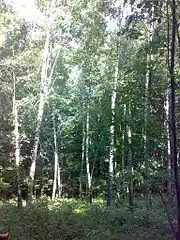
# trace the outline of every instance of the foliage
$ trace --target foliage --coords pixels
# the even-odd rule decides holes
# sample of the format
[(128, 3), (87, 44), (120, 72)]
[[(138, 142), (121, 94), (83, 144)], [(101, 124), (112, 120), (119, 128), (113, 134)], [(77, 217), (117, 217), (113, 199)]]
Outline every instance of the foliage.
[(37, 201), (30, 212), (28, 208), (24, 207), (20, 213), (13, 203), (8, 203), (0, 207), (1, 220), (0, 221), (1, 231), (10, 231), (11, 237), (12, 240), (17, 239), (41, 239), (45, 240), (50, 238), (55, 239), (120, 239), (165, 239), (169, 239), (170, 235), (170, 231), (166, 217), (160, 206), (161, 203), (159, 198), (153, 198), (153, 210), (147, 214), (145, 204), (142, 200), (138, 200), (133, 213), (123, 201), (120, 206), (113, 206), (107, 209), (104, 205), (103, 201), (99, 199), (90, 207), (88, 206), (86, 202), (72, 199), (66, 200), (58, 200), (52, 203), (52, 202), (45, 198)]

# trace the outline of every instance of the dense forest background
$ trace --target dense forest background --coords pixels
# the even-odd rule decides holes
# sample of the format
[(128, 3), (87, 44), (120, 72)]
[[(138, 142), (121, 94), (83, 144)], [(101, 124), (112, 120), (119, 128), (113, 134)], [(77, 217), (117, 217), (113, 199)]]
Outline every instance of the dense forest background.
[[(70, 209), (81, 203), (97, 218), (101, 216), (113, 220), (106, 225), (102, 233), (92, 229), (84, 235), (80, 232), (81, 226), (76, 226), (80, 235), (74, 231), (71, 236), (57, 233), (58, 239), (81, 239), (175, 239), (180, 239), (180, 188), (179, 184), (180, 114), (180, 89), (179, 85), (180, 69), (180, 1), (170, 0), (133, 0), (129, 1), (111, 0), (67, 0), (57, 1), (39, 0), (21, 4), (20, 1), (0, 0), (0, 176), (0, 196), (2, 203), (1, 213), (9, 216), (9, 223), (12, 239), (48, 239), (48, 233), (41, 232), (41, 238), (35, 234), (24, 238), (17, 238), (18, 231), (12, 230), (12, 214), (19, 216), (14, 204), (16, 200), (19, 207), (27, 205), (26, 214), (30, 216), (29, 223), (33, 222), (44, 206), (50, 204), (48, 198), (59, 204), (66, 213), (72, 215), (60, 205), (65, 203), (66, 207)], [(163, 219), (156, 219), (157, 223), (169, 226), (155, 231), (157, 235), (144, 234), (140, 231), (140, 236), (133, 234), (127, 235), (117, 232), (113, 235), (113, 227), (108, 234), (105, 230), (108, 225), (119, 227), (126, 222), (126, 214), (130, 221), (141, 221), (140, 227), (149, 218), (153, 220), (160, 215)], [(135, 210), (138, 206), (143, 209), (143, 216)], [(97, 201), (105, 207), (97, 210)], [(71, 222), (77, 222), (71, 215)]]

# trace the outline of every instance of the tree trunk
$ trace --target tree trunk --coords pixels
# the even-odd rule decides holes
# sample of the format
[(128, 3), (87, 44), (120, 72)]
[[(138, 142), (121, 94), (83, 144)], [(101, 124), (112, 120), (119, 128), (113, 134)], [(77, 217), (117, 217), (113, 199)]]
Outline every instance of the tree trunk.
[(81, 134), (83, 134), (82, 139), (82, 148), (81, 163), (80, 173), (79, 188), (79, 197), (82, 198), (82, 184), (83, 172), (83, 168), (85, 157), (85, 141), (86, 135), (85, 128), (84, 124), (85, 125), (83, 121), (83, 130), (82, 128), (83, 133)]
[(110, 135), (110, 145), (109, 162), (109, 176), (108, 183), (107, 200), (107, 206), (110, 206), (112, 203), (112, 196), (113, 182), (114, 168), (115, 162), (114, 164), (115, 158), (115, 109), (116, 103), (117, 89), (118, 71), (118, 67), (117, 65), (116, 74), (114, 80), (112, 93), (111, 100), (111, 118)]
[(169, 125), (170, 113), (170, 105), (169, 107), (170, 103), (169, 94), (169, 89), (166, 90), (166, 94), (165, 111), (166, 115), (165, 124), (166, 131), (167, 145), (166, 158), (167, 156), (167, 164), (168, 180), (168, 187), (167, 185), (168, 191), (168, 195), (171, 196), (172, 191), (171, 186), (172, 188), (171, 178), (172, 180), (172, 175), (171, 173), (172, 169), (171, 152), (170, 133)]
[(176, 1), (172, 0), (171, 8), (172, 12), (172, 32), (171, 49), (171, 53), (170, 70), (169, 68), (170, 76), (170, 84), (171, 88), (170, 99), (171, 121), (171, 154), (173, 165), (174, 178), (176, 194), (177, 214), (177, 231), (176, 240), (180, 240), (180, 195), (179, 176), (178, 164), (177, 151), (177, 130), (175, 120), (176, 122), (175, 115), (175, 92), (176, 88), (175, 77), (175, 70), (174, 72), (175, 64), (175, 51), (176, 31), (176, 27), (177, 29), (176, 20)]
[(131, 116), (130, 104), (128, 104), (128, 110), (127, 108), (128, 114), (128, 125), (127, 129), (128, 133), (128, 167), (129, 171), (128, 169), (129, 183), (128, 187), (129, 195), (129, 204), (131, 208), (133, 205), (133, 169), (132, 152), (132, 131), (130, 122)]
[[(146, 69), (145, 88), (145, 99), (144, 118), (144, 152), (145, 170), (145, 177), (144, 181), (145, 187), (146, 205), (147, 209), (149, 209), (149, 180), (148, 182), (149, 176), (149, 148), (148, 129), (149, 113), (150, 109), (149, 106), (150, 90), (151, 72), (151, 61), (152, 57), (151, 54), (147, 53), (147, 64)], [(147, 26), (147, 39), (149, 45), (152, 41), (153, 25), (151, 21), (152, 15), (151, 17), (148, 21)]]
[(122, 125), (124, 126), (121, 127), (122, 131), (122, 140), (121, 155), (121, 164), (122, 180), (122, 198), (125, 199), (125, 142), (126, 126), (126, 122), (125, 124), (126, 118), (126, 104), (124, 104), (124, 115), (123, 113), (124, 117), (124, 121)]
[(41, 81), (40, 98), (39, 102), (37, 120), (35, 132), (33, 148), (32, 153), (31, 163), (29, 176), (28, 183), (28, 203), (29, 207), (32, 203), (34, 182), (36, 167), (37, 156), (40, 137), (40, 130), (43, 118), (43, 115), (45, 102), (48, 96), (50, 83), (51, 83), (52, 76), (52, 72), (53, 72), (56, 60), (56, 58), (50, 74), (48, 79), (49, 60), (49, 56), (50, 36), (50, 30), (52, 22), (52, 11), (54, 8), (56, 0), (53, 0), (50, 7), (49, 19), (47, 28), (46, 33), (46, 37), (44, 49), (44, 53), (42, 66), (41, 77)]
[(53, 128), (54, 144), (54, 179), (53, 184), (52, 199), (53, 200), (55, 199), (57, 190), (57, 186), (58, 172), (58, 154), (57, 141), (57, 137), (56, 128), (55, 117), (53, 113)]
[(59, 199), (60, 198), (62, 194), (62, 190), (61, 175), (61, 171), (60, 166), (58, 161), (57, 172), (57, 179), (58, 191), (57, 195)]
[(19, 165), (20, 167), (20, 150), (19, 129), (18, 112), (16, 98), (16, 78), (14, 72), (13, 73), (14, 90), (13, 99), (13, 106), (14, 124), (14, 129), (15, 147), (15, 157), (16, 169), (16, 173), (17, 191), (18, 203), (18, 207), (22, 207), (22, 202), (21, 185), (21, 179)]
[(33, 192), (34, 181), (36, 166), (37, 154), (39, 142), (39, 139), (40, 129), (42, 121), (45, 101), (43, 92), (41, 92), (40, 99), (39, 107), (38, 111), (37, 122), (35, 133), (34, 144), (33, 146), (32, 157), (30, 169), (30, 172), (28, 182), (28, 205), (30, 205), (32, 204)]
[(90, 119), (89, 106), (89, 101), (87, 104), (86, 122), (86, 129), (85, 146), (86, 146), (85, 149), (85, 155), (86, 165), (87, 181), (87, 191), (90, 205), (92, 202), (92, 184), (90, 171), (89, 156), (89, 123)]

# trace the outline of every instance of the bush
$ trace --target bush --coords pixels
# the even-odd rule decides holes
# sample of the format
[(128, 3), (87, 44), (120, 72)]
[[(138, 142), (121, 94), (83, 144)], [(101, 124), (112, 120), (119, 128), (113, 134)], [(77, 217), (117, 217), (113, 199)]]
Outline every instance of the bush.
[(53, 202), (49, 201), (46, 197), (35, 202), (31, 210), (25, 207), (20, 212), (17, 208), (14, 203), (1, 204), (0, 209), (1, 218), (0, 221), (0, 230), (10, 232), (11, 236), (11, 240), (19, 239), (20, 240), (28, 239), (35, 240), (44, 240), (48, 239), (59, 240), (79, 240), (77, 239), (108, 240), (118, 239), (125, 240), (138, 239), (142, 240), (151, 239), (168, 239), (170, 231), (162, 205), (160, 206), (159, 201), (157, 204), (158, 208), (154, 208), (151, 212), (147, 213), (144, 202), (137, 203), (133, 211), (130, 210), (125, 203), (121, 207), (114, 206), (107, 209), (102, 201), (96, 201), (91, 207), (85, 202), (72, 199), (66, 200), (57, 200)]

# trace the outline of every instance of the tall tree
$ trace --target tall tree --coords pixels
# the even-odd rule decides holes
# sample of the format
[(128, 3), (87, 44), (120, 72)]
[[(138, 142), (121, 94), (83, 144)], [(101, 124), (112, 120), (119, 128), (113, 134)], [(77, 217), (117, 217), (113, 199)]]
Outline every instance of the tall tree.
[[(144, 156), (145, 166), (146, 176), (144, 182), (145, 182), (146, 192), (146, 201), (147, 209), (149, 209), (149, 185), (148, 181), (149, 177), (149, 147), (148, 130), (148, 126), (150, 107), (149, 109), (150, 102), (149, 104), (150, 93), (151, 75), (151, 68), (152, 68), (151, 64), (152, 58), (152, 54), (148, 52), (147, 55), (146, 78), (145, 76), (145, 98), (144, 117)], [(153, 21), (152, 23), (153, 15), (153, 8), (152, 6), (151, 15), (147, 21), (147, 27), (146, 25), (147, 31), (147, 42), (149, 46), (152, 42), (153, 30)]]
[[(40, 138), (40, 131), (43, 118), (44, 107), (48, 96), (50, 84), (52, 79), (52, 74), (54, 70), (54, 64), (51, 69), (50, 74), (48, 74), (50, 68), (49, 63), (50, 65), (50, 53), (49, 51), (51, 43), (50, 41), (52, 24), (53, 24), (53, 12), (55, 8), (55, 6), (56, 0), (53, 0), (50, 5), (49, 10), (48, 23), (47, 25), (45, 35), (46, 33), (46, 38), (44, 47), (43, 60), (41, 74), (41, 81), (40, 88), (39, 103), (38, 110), (36, 127), (35, 131), (34, 142), (32, 153), (31, 163), (29, 176), (28, 183), (28, 204), (30, 205), (32, 204), (33, 192), (34, 181), (35, 175), (37, 158), (39, 142)], [(55, 59), (54, 63), (57, 60)]]
[(177, 131), (175, 113), (175, 93), (176, 89), (175, 72), (175, 60), (176, 40), (177, 24), (176, 1), (172, 0), (171, 6), (172, 20), (172, 25), (171, 46), (170, 66), (169, 70), (170, 76), (170, 85), (171, 89), (170, 96), (171, 121), (171, 149), (174, 174), (174, 178), (176, 194), (177, 214), (177, 230), (176, 239), (179, 240), (180, 238), (180, 192), (179, 177), (178, 162), (177, 153), (178, 155), (177, 148)]
[(61, 196), (61, 192), (60, 188), (61, 189), (60, 185), (61, 180), (59, 179), (61, 179), (61, 175), (59, 165), (58, 151), (57, 140), (57, 134), (56, 125), (55, 116), (53, 113), (53, 129), (54, 145), (54, 176), (53, 185), (52, 196), (52, 200), (54, 200), (56, 196)]
[(85, 157), (85, 140), (86, 136), (85, 129), (85, 124), (83, 120), (82, 135), (82, 149), (81, 160), (80, 173), (79, 188), (79, 195), (81, 199), (82, 197), (83, 186), (82, 188), (83, 181), (83, 169)]
[[(112, 202), (112, 197), (113, 181), (115, 158), (115, 111), (116, 101), (117, 89), (117, 85), (118, 73), (116, 73), (116, 75), (114, 79), (112, 94), (111, 99), (111, 118), (110, 135), (110, 145), (109, 162), (109, 177), (108, 184), (107, 201), (107, 206), (110, 206)], [(117, 72), (119, 71), (117, 70), (116, 70)]]
[(89, 104), (90, 96), (90, 91), (88, 87), (88, 98), (86, 108), (86, 112), (85, 127), (86, 125), (85, 130), (86, 135), (85, 140), (85, 154), (86, 166), (87, 182), (87, 191), (89, 202), (92, 203), (92, 182), (91, 180), (92, 178), (90, 170), (89, 153), (90, 136), (90, 108)]
[(133, 205), (133, 163), (132, 146), (132, 135), (131, 118), (131, 110), (130, 101), (127, 105), (127, 113), (128, 117), (127, 115), (128, 121), (127, 131), (128, 141), (128, 173), (129, 181), (128, 185), (129, 197), (129, 204), (131, 208)]
[(15, 147), (15, 157), (16, 169), (16, 173), (17, 191), (18, 203), (18, 207), (22, 207), (22, 196), (21, 183), (20, 166), (20, 145), (19, 128), (18, 113), (18, 109), (16, 97), (16, 77), (14, 71), (15, 70), (12, 70), (13, 84), (13, 106), (14, 124), (14, 129)]

